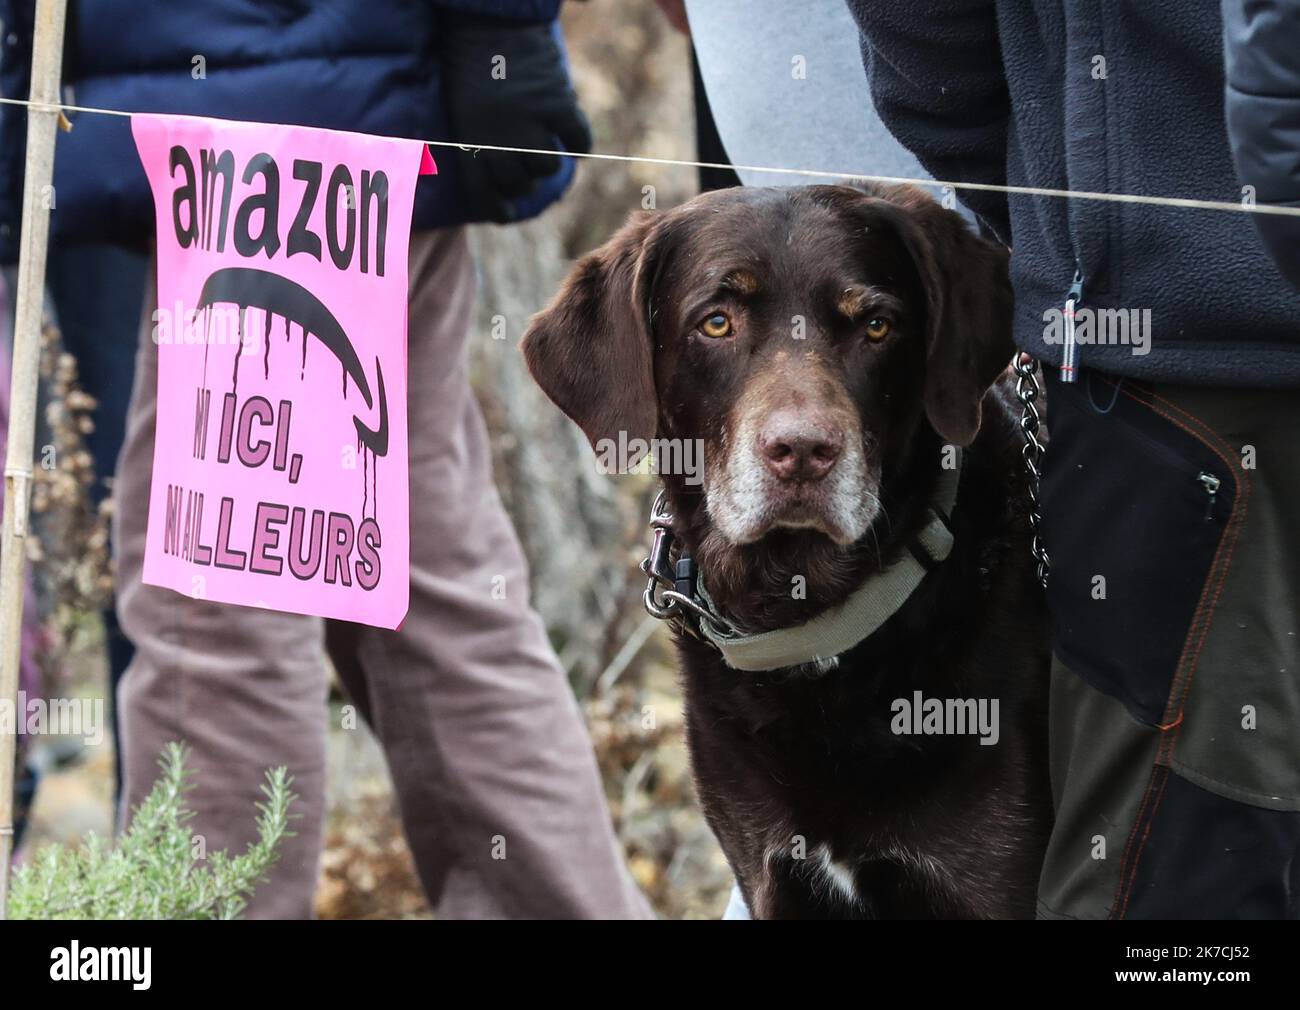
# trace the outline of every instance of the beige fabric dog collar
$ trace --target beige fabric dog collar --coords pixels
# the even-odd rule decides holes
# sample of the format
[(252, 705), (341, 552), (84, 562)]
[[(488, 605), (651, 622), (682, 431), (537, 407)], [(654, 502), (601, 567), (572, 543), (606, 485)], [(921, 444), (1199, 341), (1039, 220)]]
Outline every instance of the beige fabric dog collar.
[[(953, 535), (948, 523), (956, 500), (962, 467), (960, 455), (954, 467), (943, 469), (932, 505), (927, 508), (927, 522), (912, 542), (903, 548), (893, 562), (867, 578), (843, 603), (802, 624), (749, 635), (723, 636), (703, 621), (699, 631), (718, 648), (727, 664), (740, 671), (765, 671), (806, 664), (823, 663), (851, 649), (876, 631), (905, 604), (930, 570), (918, 560), (910, 546), (919, 548), (937, 565), (948, 557), (953, 547)], [(697, 591), (711, 609), (716, 610), (700, 577)]]

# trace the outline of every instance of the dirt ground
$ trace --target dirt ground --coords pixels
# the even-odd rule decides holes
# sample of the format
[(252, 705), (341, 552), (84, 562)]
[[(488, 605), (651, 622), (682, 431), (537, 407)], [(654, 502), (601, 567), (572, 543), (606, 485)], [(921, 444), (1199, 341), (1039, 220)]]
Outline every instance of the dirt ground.
[[(633, 875), (660, 916), (668, 918), (717, 918), (723, 912), (731, 882), (727, 866), (695, 803), (685, 750), (681, 704), (671, 663), (654, 658), (643, 668), (644, 687), (616, 687), (609, 698), (584, 705), (614, 821)], [(420, 918), (429, 916), (396, 815), (389, 781), (377, 746), (369, 733), (337, 731), (331, 737), (331, 775), (332, 811), (316, 908), (321, 918)], [(664, 641), (651, 641), (649, 653), (664, 653)]]
[[(617, 684), (607, 697), (583, 705), (605, 784), (611, 811), (632, 872), (659, 915), (666, 918), (717, 918), (725, 906), (730, 883), (728, 868), (694, 800), (683, 737), (682, 707), (664, 632), (657, 630), (641, 654), (636, 686)], [(333, 717), (329, 757), (330, 814), (317, 899), (318, 916), (330, 919), (431, 918), (404, 839), (382, 755), (368, 729), (344, 730)], [(112, 743), (82, 748), (77, 740), (44, 739), (38, 758), (49, 763), (33, 809), (25, 849), (53, 842), (76, 844), (90, 831), (107, 836), (112, 830)], [(104, 674), (93, 637), (80, 652), (79, 689), (95, 694)]]

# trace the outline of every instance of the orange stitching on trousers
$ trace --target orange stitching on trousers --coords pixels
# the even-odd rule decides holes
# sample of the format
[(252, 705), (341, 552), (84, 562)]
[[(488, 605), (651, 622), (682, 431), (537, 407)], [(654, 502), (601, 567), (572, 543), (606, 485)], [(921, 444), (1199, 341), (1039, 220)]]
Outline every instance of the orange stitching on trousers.
[[(1127, 883), (1121, 881), (1123, 888), (1123, 900), (1117, 918), (1123, 919), (1126, 915), (1133, 883), (1135, 882), (1138, 865), (1156, 817), (1169, 777), (1172, 773), (1168, 768), (1164, 767), (1165, 774), (1162, 780), (1157, 794), (1140, 843), (1137, 850), (1134, 854), (1133, 862)], [(1152, 770), (1152, 783), (1162, 767), (1157, 764)]]
[[(1240, 480), (1234, 482), (1241, 491), (1214, 557), (1201, 598), (1185, 639), (1183, 655), (1187, 656), (1183, 685), (1176, 718), (1158, 728), (1162, 734), (1151, 776), (1131, 832), (1121, 864), (1121, 878), (1116, 900), (1118, 915), (1112, 905), (1111, 918), (1123, 918), (1127, 911), (1133, 883), (1171, 771), (1163, 762), (1170, 760), (1184, 720), (1184, 709), (1196, 668), (1222, 594), (1241, 529), (1246, 520), (1250, 490), (1249, 476), (1243, 472)], [(1210, 425), (1151, 390), (1153, 398), (1202, 428), (1205, 434), (1199, 433), (1178, 418), (1143, 400), (1127, 389), (1120, 389), (1131, 399), (1172, 423), (1206, 446), (1232, 471), (1234, 465), (1221, 449), (1226, 445)], [(1133, 843), (1161, 766), (1166, 768), (1165, 779), (1161, 784), (1140, 842), (1134, 852)], [(1199, 635), (1191, 655), (1186, 654), (1197, 631)], [(1205, 604), (1213, 583), (1214, 588), (1207, 610)], [(1222, 445), (1212, 444), (1211, 438)]]
[[(1211, 580), (1217, 576), (1217, 585), (1208, 611), (1201, 621), (1201, 633), (1194, 652), (1189, 658), (1186, 677), (1179, 703), (1179, 716), (1174, 725), (1181, 725), (1182, 713), (1200, 655), (1203, 648), (1224, 587), (1240, 532), (1247, 516), (1250, 488), (1248, 476), (1243, 472), (1241, 480), (1236, 483), (1242, 492), (1231, 517), (1211, 570)], [(1169, 414), (1154, 407), (1149, 407), (1155, 412), (1181, 428), (1203, 443), (1231, 470), (1233, 465), (1228, 457), (1206, 439)], [(1214, 433), (1203, 421), (1161, 398), (1160, 400)], [(1214, 566), (1226, 545), (1227, 552), (1222, 565), (1216, 572)], [(1173, 734), (1168, 747), (1164, 752), (1166, 757), (1171, 753), (1178, 734)]]
[(1152, 771), (1138, 811), (1134, 819), (1133, 825), (1121, 860), (1120, 881), (1112, 906), (1110, 914), (1110, 918), (1121, 918), (1123, 913), (1120, 908), (1121, 902), (1126, 908), (1127, 902), (1125, 884), (1126, 877), (1133, 845), (1139, 826), (1142, 822), (1158, 769), (1158, 765), (1153, 765)]

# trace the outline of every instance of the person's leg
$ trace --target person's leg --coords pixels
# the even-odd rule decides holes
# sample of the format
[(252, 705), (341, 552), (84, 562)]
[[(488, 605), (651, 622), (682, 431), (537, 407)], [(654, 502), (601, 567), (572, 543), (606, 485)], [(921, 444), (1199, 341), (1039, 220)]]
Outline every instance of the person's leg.
[(115, 535), (119, 616), (137, 651), (118, 689), (123, 767), (122, 824), (148, 793), (157, 775), (157, 759), (168, 741), (181, 741), (189, 747), (194, 789), (186, 797), (195, 814), (191, 827), (210, 852), (224, 848), (238, 854), (256, 837), (255, 818), (266, 768), (285, 766), (293, 778), (292, 835), (282, 842), (277, 864), (252, 897), (247, 914), (254, 918), (298, 918), (311, 916), (323, 832), (327, 677), (321, 622), (312, 618), (208, 602), (142, 583), (156, 416), (157, 351), (150, 334), (154, 290), (150, 281), (142, 319), (134, 390), (116, 484)]
[[(84, 442), (94, 461), (96, 480), (90, 491), (91, 502), (96, 508), (107, 495), (122, 447), (132, 387), (140, 308), (149, 264), (148, 256), (116, 245), (58, 245), (50, 249), (47, 282), (65, 349), (77, 359), (79, 386), (95, 400), (94, 427)], [(109, 693), (115, 756), (115, 783), (120, 792), (121, 768), (116, 690), (135, 650), (117, 621), (115, 601), (111, 596), (103, 613), (109, 672)]]
[(64, 349), (76, 358), (80, 388), (95, 399), (94, 429), (85, 436), (85, 445), (94, 460), (96, 481), (90, 493), (94, 504), (105, 498), (123, 442), (132, 389), (139, 316), (150, 261), (146, 255), (113, 245), (63, 245), (51, 249), (47, 281)]
[(483, 422), (469, 385), (464, 347), (473, 309), (473, 266), (464, 232), (450, 231), (414, 235), (411, 249), (410, 368), (411, 606), (399, 632), (332, 624), (329, 638), (339, 673), (370, 719), (387, 753), (408, 837), (425, 887), (441, 915), (464, 917), (626, 918), (650, 913), (626, 870), (613, 833), (590, 742), (571, 691), (529, 600), (527, 564), (492, 482), (490, 453)]
[(1300, 464), (1293, 449), (1300, 436), (1300, 398), (1293, 392), (1144, 387), (1092, 377), (1072, 390), (1055, 383), (1050, 394), (1052, 438), (1044, 486), (1044, 513), (1053, 567), (1049, 596), (1053, 611), (1052, 752), (1057, 818), (1040, 885), (1040, 913), (1047, 917), (1177, 918), (1300, 917), (1300, 642)]

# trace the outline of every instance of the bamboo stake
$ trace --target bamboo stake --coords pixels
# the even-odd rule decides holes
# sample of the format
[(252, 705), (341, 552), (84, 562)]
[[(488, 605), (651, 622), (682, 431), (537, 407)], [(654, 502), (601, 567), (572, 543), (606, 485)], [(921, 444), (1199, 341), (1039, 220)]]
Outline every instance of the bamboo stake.
[(56, 129), (59, 121), (60, 82), (66, 6), (66, 0), (38, 0), (35, 18), (30, 98), (36, 104), (29, 108), (15, 324), (7, 453), (5, 462), (3, 524), (0, 542), (0, 704), (13, 705), (14, 726), (0, 729), (0, 921), (7, 917), (9, 875), (13, 844), (13, 805), (17, 726), (22, 717), (17, 702), (30, 489), (35, 448), (34, 435), (49, 223), (49, 209)]

